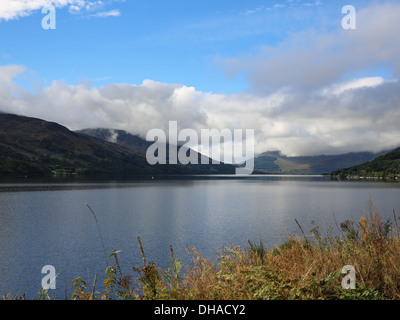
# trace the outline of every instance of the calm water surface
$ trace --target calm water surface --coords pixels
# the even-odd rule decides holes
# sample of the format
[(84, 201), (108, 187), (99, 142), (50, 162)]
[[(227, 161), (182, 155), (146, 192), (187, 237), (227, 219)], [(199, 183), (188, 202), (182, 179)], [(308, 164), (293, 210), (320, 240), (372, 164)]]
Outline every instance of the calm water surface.
[(34, 300), (41, 287), (41, 270), (44, 265), (53, 265), (59, 273), (54, 291), (58, 298), (71, 297), (72, 291), (71, 283), (73, 278), (80, 276), (89, 283), (93, 281), (96, 271), (100, 280), (107, 264), (100, 236), (94, 219), (87, 206), (88, 203), (96, 214), (107, 254), (120, 249), (119, 258), (123, 272), (135, 275), (131, 270), (132, 266), (141, 267), (141, 257), (136, 236), (141, 238), (148, 261), (153, 261), (162, 267), (169, 258), (169, 245), (172, 244), (176, 255), (186, 262), (191, 261), (185, 249), (194, 247), (209, 258), (215, 257), (218, 250), (231, 244), (248, 246), (247, 239), (270, 246), (284, 242), (286, 233), (299, 233), (295, 217), (307, 233), (312, 227), (311, 222), (315, 221), (324, 230), (346, 219), (357, 220), (360, 215), (368, 213), (368, 200), (371, 196), (384, 219), (393, 219), (393, 208), (400, 214), (400, 184), (379, 182), (343, 182), (333, 181), (317, 176), (273, 176), (229, 177), (221, 176), (217, 178), (175, 179), (108, 182), (0, 183), (0, 293), (25, 294)]

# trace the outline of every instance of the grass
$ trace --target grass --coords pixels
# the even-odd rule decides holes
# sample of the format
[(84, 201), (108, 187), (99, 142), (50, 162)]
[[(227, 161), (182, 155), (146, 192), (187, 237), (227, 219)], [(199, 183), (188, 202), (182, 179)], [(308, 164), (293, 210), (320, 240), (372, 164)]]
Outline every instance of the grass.
[[(369, 215), (360, 217), (358, 222), (347, 220), (337, 225), (340, 235), (334, 235), (330, 229), (325, 236), (321, 234), (317, 224), (313, 222), (310, 234), (306, 234), (296, 219), (302, 236), (288, 235), (286, 241), (280, 245), (269, 248), (262, 243), (254, 244), (249, 241), (249, 248), (234, 246), (218, 251), (218, 258), (214, 261), (203, 256), (194, 248), (187, 249), (192, 261), (191, 266), (182, 264), (181, 260), (175, 256), (172, 246), (170, 248), (170, 259), (162, 268), (147, 260), (140, 238), (137, 238), (142, 256), (142, 267), (132, 267), (133, 275), (122, 275), (116, 250), (107, 259), (114, 259), (114, 263), (105, 269), (104, 289), (96, 290), (97, 274), (92, 284), (87, 284), (81, 277), (73, 280), (74, 291), (71, 298), (75, 300), (98, 300), (121, 299), (150, 300), (224, 300), (228, 299), (237, 300), (275, 299), (286, 300), (301, 299), (305, 300), (360, 299), (369, 300), (400, 299), (400, 231), (394, 210), (392, 221), (383, 221), (371, 199), (369, 205)], [(352, 265), (356, 273), (356, 289), (343, 290), (341, 283), (346, 274), (341, 274), (344, 265)], [(16, 299), (9, 295), (3, 298)]]

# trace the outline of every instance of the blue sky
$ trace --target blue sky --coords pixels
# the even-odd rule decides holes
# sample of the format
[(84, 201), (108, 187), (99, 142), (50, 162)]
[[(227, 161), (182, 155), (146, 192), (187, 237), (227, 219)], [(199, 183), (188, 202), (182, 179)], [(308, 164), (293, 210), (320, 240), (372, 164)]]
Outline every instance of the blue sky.
[[(257, 152), (278, 150), (287, 155), (337, 154), (353, 151), (380, 151), (398, 147), (400, 143), (400, 81), (400, 36), (400, 2), (393, 0), (276, 0), (271, 1), (199, 0), (1, 0), (0, 8), (0, 110), (56, 121), (73, 130), (88, 127), (106, 127), (122, 129), (144, 137), (151, 128), (167, 129), (169, 120), (177, 121), (180, 128), (208, 129), (241, 128), (255, 130)], [(42, 7), (51, 3), (56, 7), (56, 30), (42, 29)], [(342, 29), (342, 7), (351, 4), (356, 10), (356, 30)]]
[[(340, 25), (343, 1), (279, 1), (189, 0), (170, 0), (142, 1), (129, 0), (125, 1), (105, 1), (91, 10), (82, 9), (73, 15), (68, 5), (56, 9), (56, 30), (43, 30), (40, 23), (44, 16), (40, 9), (32, 11), (30, 15), (0, 22), (0, 35), (2, 42), (0, 49), (0, 63), (23, 65), (29, 71), (17, 80), (26, 86), (37, 81), (47, 84), (54, 80), (63, 80), (71, 84), (76, 84), (85, 80), (92, 81), (92, 85), (97, 86), (113, 83), (129, 83), (140, 84), (145, 78), (166, 83), (178, 83), (194, 87), (203, 91), (221, 93), (234, 93), (248, 88), (245, 71), (229, 80), (218, 64), (220, 58), (244, 55), (256, 50), (261, 46), (273, 45), (282, 41), (291, 33), (312, 28), (320, 30), (334, 28)], [(116, 12), (117, 16), (113, 15), (102, 17), (95, 16), (104, 12)]]

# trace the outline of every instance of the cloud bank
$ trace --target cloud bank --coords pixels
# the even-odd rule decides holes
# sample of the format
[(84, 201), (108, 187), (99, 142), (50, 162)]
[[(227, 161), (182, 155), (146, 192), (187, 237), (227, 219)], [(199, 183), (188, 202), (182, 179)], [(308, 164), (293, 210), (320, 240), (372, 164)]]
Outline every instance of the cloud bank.
[(179, 129), (190, 128), (197, 130), (216, 128), (220, 130), (237, 128), (254, 129), (257, 142), (255, 151), (278, 150), (288, 155), (333, 154), (354, 151), (379, 151), (396, 147), (400, 144), (400, 81), (386, 81), (381, 78), (367, 78), (325, 88), (312, 94), (290, 90), (281, 90), (267, 96), (259, 96), (246, 94), (226, 95), (201, 92), (192, 87), (176, 84), (168, 84), (146, 80), (141, 85), (119, 84), (111, 84), (101, 87), (91, 87), (84, 84), (73, 86), (60, 81), (54, 81), (49, 87), (43, 87), (32, 93), (14, 83), (13, 78), (24, 71), (20, 66), (0, 67), (0, 110), (25, 115), (33, 116), (60, 123), (72, 129), (78, 129), (90, 127), (105, 127), (122, 129), (145, 137), (149, 129), (159, 128), (167, 132), (169, 121), (177, 120)]

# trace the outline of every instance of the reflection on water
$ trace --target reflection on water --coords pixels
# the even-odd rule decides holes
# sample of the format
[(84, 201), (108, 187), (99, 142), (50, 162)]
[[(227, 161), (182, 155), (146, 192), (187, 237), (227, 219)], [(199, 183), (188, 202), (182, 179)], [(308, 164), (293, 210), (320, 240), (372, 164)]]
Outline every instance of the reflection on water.
[(262, 176), (240, 177), (235, 176), (154, 178), (125, 181), (35, 181), (25, 180), (14, 182), (8, 181), (0, 184), (0, 295), (6, 291), (16, 294), (26, 293), (30, 298), (35, 298), (41, 283), (41, 268), (48, 264), (53, 265), (60, 274), (57, 279), (57, 295), (63, 299), (65, 289), (69, 299), (71, 295), (71, 282), (74, 277), (81, 276), (91, 284), (96, 273), (102, 275), (107, 264), (98, 231), (94, 219), (86, 205), (90, 205), (97, 217), (107, 253), (111, 253), (115, 249), (123, 251), (118, 255), (124, 272), (130, 273), (131, 266), (141, 266), (141, 256), (135, 237), (140, 236), (148, 259), (162, 266), (169, 260), (169, 244), (173, 245), (176, 255), (188, 263), (187, 247), (195, 247), (202, 253), (211, 258), (215, 256), (218, 250), (231, 244), (247, 246), (247, 240), (262, 241), (269, 246), (281, 243), (287, 232), (298, 233), (295, 217), (308, 232), (314, 219), (323, 231), (329, 226), (335, 226), (335, 218), (340, 221), (357, 217), (368, 212), (368, 197), (372, 197), (381, 213), (391, 219), (393, 209), (400, 210), (400, 185), (395, 183), (357, 182), (344, 182), (332, 181), (319, 176)]

